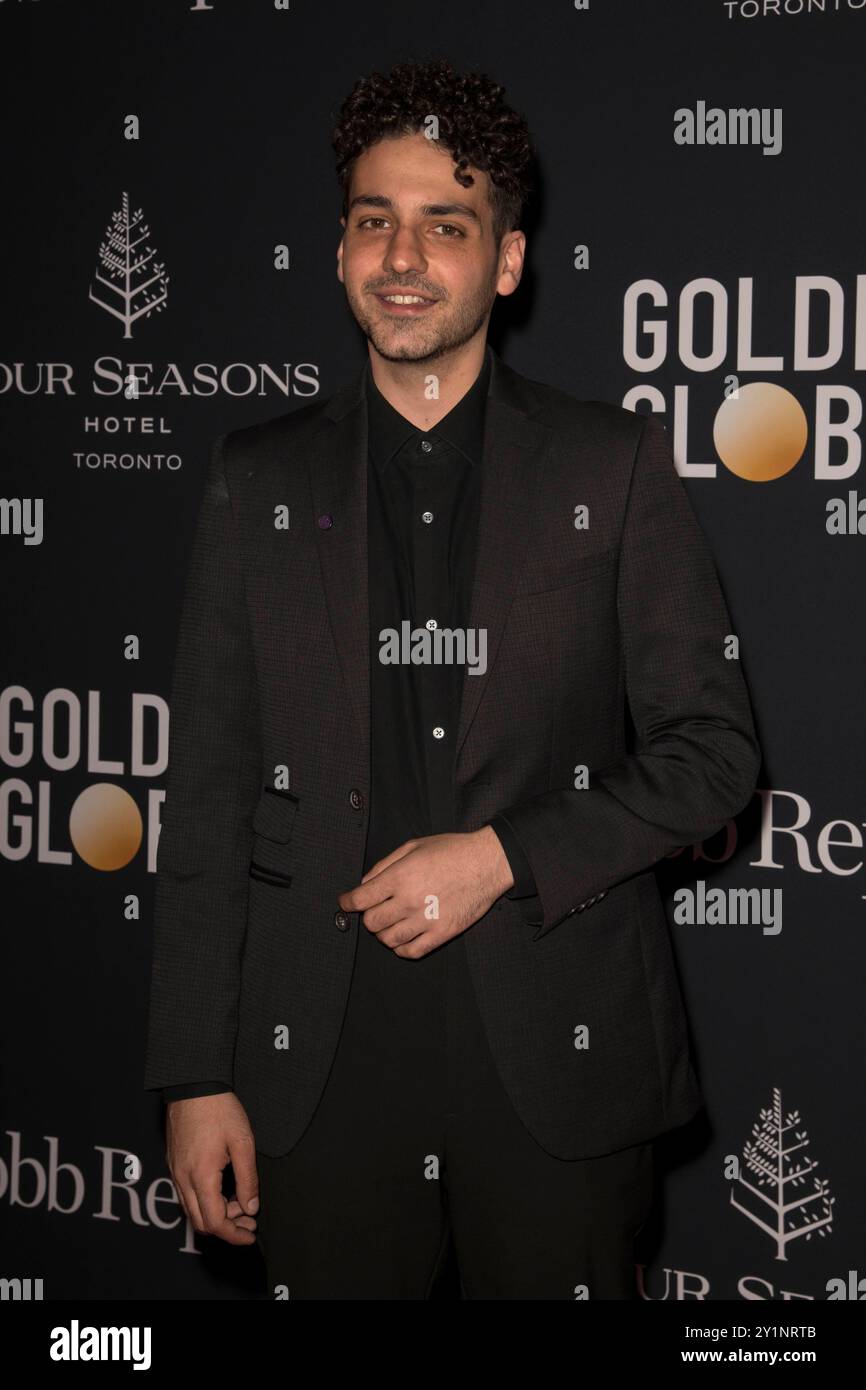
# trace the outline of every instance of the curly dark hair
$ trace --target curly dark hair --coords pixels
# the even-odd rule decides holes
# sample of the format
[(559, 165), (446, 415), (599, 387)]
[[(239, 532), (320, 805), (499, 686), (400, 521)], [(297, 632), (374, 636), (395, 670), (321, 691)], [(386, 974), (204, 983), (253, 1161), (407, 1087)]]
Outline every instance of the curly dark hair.
[(466, 170), (469, 165), (488, 173), (494, 237), (497, 243), (505, 232), (519, 227), (523, 208), (534, 189), (532, 170), (534, 155), (525, 119), (503, 101), (505, 88), (483, 73), (457, 71), (445, 58), (419, 62), (401, 62), (386, 75), (376, 72), (359, 79), (341, 106), (332, 139), (343, 196), (342, 216), (347, 216), (349, 187), (354, 163), (364, 150), (382, 139), (424, 130), (427, 116), (436, 115), (439, 125), (438, 143), (450, 153), (455, 163), (454, 177), (462, 187), (471, 186), (475, 179)]

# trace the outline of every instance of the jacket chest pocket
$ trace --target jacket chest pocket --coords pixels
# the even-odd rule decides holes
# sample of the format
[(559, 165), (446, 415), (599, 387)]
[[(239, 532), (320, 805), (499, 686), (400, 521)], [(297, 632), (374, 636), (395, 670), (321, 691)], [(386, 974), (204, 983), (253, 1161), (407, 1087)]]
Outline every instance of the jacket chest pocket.
[(616, 550), (612, 547), (587, 554), (577, 555), (567, 549), (559, 551), (547, 544), (539, 546), (531, 555), (516, 583), (513, 594), (515, 600), (538, 598), (582, 584), (586, 581), (609, 575), (614, 571), (617, 561)]
[(291, 840), (299, 802), (299, 798), (289, 791), (270, 788), (265, 788), (254, 811), (252, 824), (255, 835), (249, 871), (251, 877), (282, 887), (290, 887), (293, 877), (287, 870), (286, 852)]

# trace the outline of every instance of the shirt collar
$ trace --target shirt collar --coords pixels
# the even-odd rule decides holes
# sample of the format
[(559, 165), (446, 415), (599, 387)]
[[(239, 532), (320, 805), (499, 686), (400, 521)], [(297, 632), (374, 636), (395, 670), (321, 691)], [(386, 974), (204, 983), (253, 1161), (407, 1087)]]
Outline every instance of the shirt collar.
[(431, 429), (421, 430), (400, 414), (386, 399), (375, 384), (368, 360), (366, 375), (366, 385), (369, 451), (379, 471), (383, 473), (389, 462), (408, 440), (428, 438), (434, 442), (438, 439), (458, 450), (474, 465), (480, 464), (483, 441), (486, 406), (491, 370), (491, 349), (487, 344), (481, 371), (473, 384), (457, 404)]

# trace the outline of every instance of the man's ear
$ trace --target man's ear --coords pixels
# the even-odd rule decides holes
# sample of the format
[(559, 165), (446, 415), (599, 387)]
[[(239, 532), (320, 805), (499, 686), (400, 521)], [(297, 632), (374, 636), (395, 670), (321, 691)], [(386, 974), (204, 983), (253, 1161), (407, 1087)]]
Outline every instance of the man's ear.
[[(337, 276), (340, 282), (343, 283), (342, 258), (343, 252), (343, 240), (342, 236), (337, 249)], [(346, 221), (345, 217), (340, 217), (341, 224), (345, 231)]]
[(524, 262), (526, 239), (523, 232), (516, 230), (507, 234), (504, 241), (503, 268), (498, 280), (497, 291), (500, 295), (507, 296), (513, 293), (518, 287), (522, 274)]

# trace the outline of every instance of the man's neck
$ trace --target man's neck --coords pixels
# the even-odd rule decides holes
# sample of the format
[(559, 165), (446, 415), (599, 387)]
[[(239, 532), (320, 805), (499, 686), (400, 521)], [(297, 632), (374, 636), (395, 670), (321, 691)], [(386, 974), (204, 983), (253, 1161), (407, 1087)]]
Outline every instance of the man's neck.
[[(392, 407), (417, 428), (423, 430), (431, 429), (446, 416), (471, 388), (482, 370), (486, 348), (486, 338), (482, 337), (464, 346), (460, 351), (428, 362), (396, 362), (383, 359), (369, 343), (371, 370), (375, 385)], [(430, 377), (435, 377), (435, 392), (431, 388)]]

